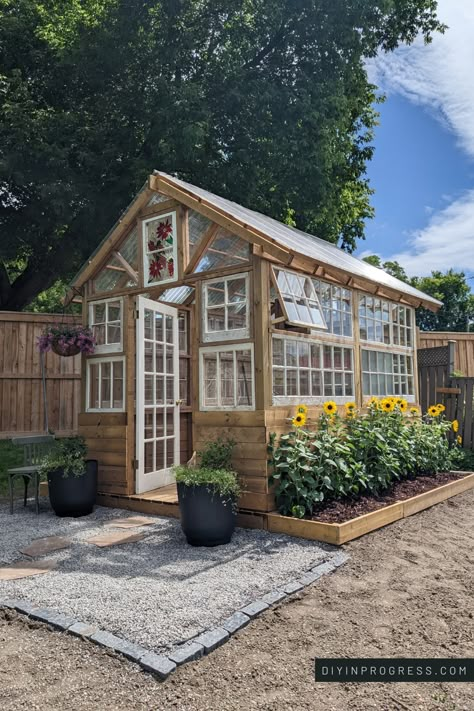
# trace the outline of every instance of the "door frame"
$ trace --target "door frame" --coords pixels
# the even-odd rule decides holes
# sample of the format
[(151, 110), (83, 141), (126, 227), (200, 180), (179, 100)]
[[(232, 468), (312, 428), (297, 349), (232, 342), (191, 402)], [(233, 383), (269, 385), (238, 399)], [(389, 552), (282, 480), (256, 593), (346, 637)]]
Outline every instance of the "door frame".
[[(175, 479), (171, 467), (145, 474), (145, 366), (145, 323), (144, 316), (145, 308), (165, 316), (173, 316), (173, 341), (174, 345), (173, 362), (174, 385), (173, 390), (173, 404), (166, 404), (166, 379), (164, 383), (164, 409), (173, 407), (174, 423), (174, 465), (178, 465), (180, 461), (180, 411), (179, 388), (179, 344), (178, 321), (178, 309), (139, 295), (136, 299), (137, 322), (136, 329), (136, 405), (135, 409), (136, 421), (135, 433), (136, 437), (135, 448), (136, 463), (135, 474), (135, 493), (139, 494), (174, 483)], [(145, 481), (146, 477), (152, 480), (151, 484)], [(156, 431), (153, 436), (156, 442)], [(164, 354), (164, 362), (166, 362), (166, 354)], [(155, 367), (155, 360), (153, 356), (153, 362)]]

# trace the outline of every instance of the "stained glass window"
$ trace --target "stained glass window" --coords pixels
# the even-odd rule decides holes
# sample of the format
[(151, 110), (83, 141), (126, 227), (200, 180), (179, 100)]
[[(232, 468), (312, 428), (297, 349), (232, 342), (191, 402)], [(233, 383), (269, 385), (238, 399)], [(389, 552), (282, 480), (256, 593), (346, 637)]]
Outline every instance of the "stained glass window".
[(144, 239), (144, 275), (145, 285), (167, 282), (176, 280), (176, 212), (172, 212), (143, 221)]

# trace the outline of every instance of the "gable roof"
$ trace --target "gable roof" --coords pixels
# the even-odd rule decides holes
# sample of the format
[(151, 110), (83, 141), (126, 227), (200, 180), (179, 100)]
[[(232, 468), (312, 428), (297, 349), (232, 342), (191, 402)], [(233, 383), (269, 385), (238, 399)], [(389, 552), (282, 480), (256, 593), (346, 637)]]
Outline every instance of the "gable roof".
[(385, 291), (389, 299), (391, 291), (401, 295), (414, 306), (423, 306), (436, 311), (443, 303), (381, 270), (347, 253), (331, 243), (292, 227), (286, 225), (272, 218), (242, 206), (163, 172), (155, 171), (149, 180), (149, 187), (144, 187), (128, 208), (72, 282), (71, 287), (80, 287), (90, 276), (90, 268), (102, 252), (112, 248), (156, 190), (188, 205), (199, 212), (212, 210), (212, 217), (216, 222), (223, 221), (223, 226), (227, 226), (229, 219), (233, 225), (247, 232), (247, 239), (262, 244), (265, 251), (265, 245), (278, 247), (279, 252), (300, 257), (314, 262), (314, 268), (321, 266), (344, 273), (350, 287), (351, 281), (359, 279)]

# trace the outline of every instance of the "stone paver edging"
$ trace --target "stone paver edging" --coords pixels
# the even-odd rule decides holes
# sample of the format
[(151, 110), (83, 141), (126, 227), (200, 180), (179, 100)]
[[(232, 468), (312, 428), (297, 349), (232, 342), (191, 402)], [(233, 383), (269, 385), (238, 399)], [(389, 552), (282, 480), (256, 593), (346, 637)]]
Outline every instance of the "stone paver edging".
[(19, 600), (0, 599), (0, 607), (12, 609), (33, 619), (50, 625), (56, 629), (87, 639), (98, 645), (123, 655), (163, 681), (180, 665), (197, 659), (208, 654), (226, 642), (234, 634), (243, 628), (264, 611), (288, 597), (300, 591), (323, 576), (332, 572), (349, 559), (349, 555), (340, 550), (328, 561), (320, 563), (296, 579), (277, 589), (266, 594), (232, 614), (218, 626), (206, 631), (191, 639), (167, 654), (158, 654), (90, 624), (85, 623), (53, 610), (33, 605), (26, 600)]

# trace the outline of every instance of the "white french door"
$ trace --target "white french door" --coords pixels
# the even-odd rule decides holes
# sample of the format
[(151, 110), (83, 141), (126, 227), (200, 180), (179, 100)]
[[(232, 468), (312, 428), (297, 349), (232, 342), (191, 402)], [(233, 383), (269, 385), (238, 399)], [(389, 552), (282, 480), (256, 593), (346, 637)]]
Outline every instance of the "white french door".
[(138, 297), (137, 304), (138, 315), (137, 324), (137, 364), (136, 383), (137, 387), (136, 408), (136, 446), (137, 452), (136, 493), (142, 493), (174, 482), (172, 467), (179, 463), (180, 445), (178, 316), (177, 309), (164, 305), (143, 297)]

